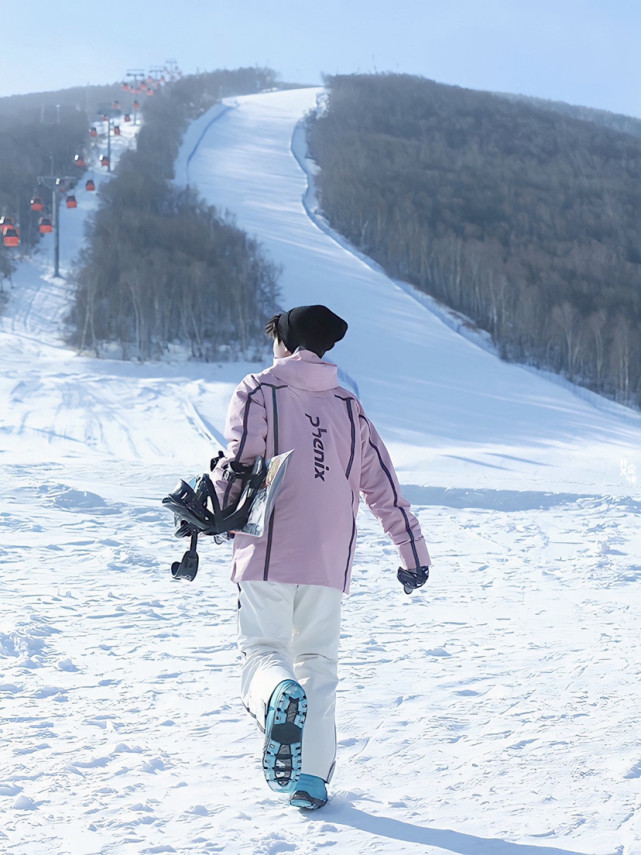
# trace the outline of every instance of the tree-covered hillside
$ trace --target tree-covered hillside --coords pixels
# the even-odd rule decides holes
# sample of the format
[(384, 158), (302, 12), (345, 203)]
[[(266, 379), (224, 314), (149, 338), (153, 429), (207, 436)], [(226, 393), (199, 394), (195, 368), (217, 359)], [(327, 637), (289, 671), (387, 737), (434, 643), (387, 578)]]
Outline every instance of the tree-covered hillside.
[(342, 75), (329, 78), (326, 110), (309, 120), (309, 146), (321, 169), (317, 182), (321, 206), (330, 223), (394, 276), (407, 280), (465, 314), (491, 333), (504, 357), (549, 368), (627, 404), (641, 403), (640, 338), (641, 245), (641, 139), (534, 105), (403, 75)]
[[(0, 109), (0, 215), (13, 217), (20, 231), (21, 248), (28, 251), (39, 239), (38, 222), (39, 214), (30, 210), (30, 199), (37, 194), (45, 195), (43, 189), (38, 187), (38, 176), (52, 175), (52, 169), (75, 178), (74, 173), (82, 174), (74, 165), (74, 155), (84, 152), (87, 141), (88, 122), (85, 113), (72, 106), (64, 104), (54, 111), (38, 111), (30, 109), (6, 116)], [(10, 275), (15, 254), (5, 248), (0, 240), (0, 279)], [(47, 203), (51, 194), (46, 194)]]
[(228, 93), (240, 94), (273, 87), (275, 75), (268, 69), (251, 68), (194, 75), (172, 83), (144, 102), (142, 127), (138, 134), (136, 150), (124, 152), (116, 168), (116, 175), (100, 191), (100, 205), (88, 228), (88, 249), (82, 254), (75, 271), (75, 300), (69, 319), (71, 326), (70, 343), (98, 354), (115, 343), (124, 357), (157, 358), (173, 345), (188, 345), (193, 357), (207, 360), (255, 356), (255, 342), (263, 340), (260, 334), (277, 301), (277, 270), (263, 254), (257, 243), (236, 226), (231, 217), (204, 203), (194, 191), (181, 189), (172, 184), (174, 163), (186, 125)]

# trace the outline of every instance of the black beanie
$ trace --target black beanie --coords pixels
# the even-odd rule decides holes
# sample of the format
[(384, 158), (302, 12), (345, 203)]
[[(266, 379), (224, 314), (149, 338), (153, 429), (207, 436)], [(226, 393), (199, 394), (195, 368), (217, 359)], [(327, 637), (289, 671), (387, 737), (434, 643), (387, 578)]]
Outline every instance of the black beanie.
[(323, 305), (314, 305), (296, 307), (287, 312), (281, 314), (278, 319), (276, 330), (279, 338), (292, 354), (298, 347), (302, 347), (315, 353), (322, 358), (323, 354), (332, 348), (336, 342), (343, 338), (348, 328), (348, 324), (341, 318)]

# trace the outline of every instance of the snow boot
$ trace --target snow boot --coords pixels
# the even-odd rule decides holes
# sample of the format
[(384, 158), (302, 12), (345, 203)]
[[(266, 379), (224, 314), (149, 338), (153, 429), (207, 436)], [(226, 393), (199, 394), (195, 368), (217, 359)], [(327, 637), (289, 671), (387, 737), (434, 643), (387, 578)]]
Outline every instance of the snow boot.
[(295, 680), (286, 680), (277, 685), (270, 700), (267, 711), (265, 725), (265, 740), (262, 764), (266, 780), (271, 789), (283, 793), (292, 793), (301, 772), (302, 754), (302, 735), (307, 709), (307, 700), (303, 688)]
[(319, 777), (305, 774), (301, 774), (294, 791), (290, 799), (290, 804), (296, 807), (311, 810), (317, 809), (325, 805), (328, 799), (325, 782)]

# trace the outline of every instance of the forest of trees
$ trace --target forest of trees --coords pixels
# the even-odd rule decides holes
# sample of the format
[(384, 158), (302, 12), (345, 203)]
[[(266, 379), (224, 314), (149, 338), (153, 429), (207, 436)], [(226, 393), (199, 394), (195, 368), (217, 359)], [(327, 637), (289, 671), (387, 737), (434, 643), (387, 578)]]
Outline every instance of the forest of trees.
[(329, 222), (362, 251), (378, 261), (393, 276), (408, 281), (467, 316), (491, 334), (503, 357), (554, 370), (579, 383), (628, 405), (641, 406), (641, 141), (638, 137), (539, 106), (402, 74), (333, 76), (326, 81), (329, 92), (325, 110), (308, 118), (308, 139), (311, 152), (321, 169), (317, 181), (320, 205)]
[(49, 206), (52, 197), (50, 191), (38, 186), (38, 176), (56, 174), (81, 175), (73, 161), (74, 156), (85, 152), (87, 145), (87, 131), (90, 115), (95, 113), (96, 105), (102, 102), (110, 103), (121, 95), (121, 86), (115, 85), (87, 86), (55, 91), (12, 96), (0, 98), (0, 215), (12, 216), (20, 230), (21, 249), (6, 249), (0, 240), (0, 312), (7, 297), (7, 292), (3, 280), (11, 278), (18, 252), (29, 252), (39, 240), (38, 221), (40, 214), (31, 210), (30, 201), (34, 195), (41, 195)]
[(188, 343), (193, 357), (206, 360), (255, 357), (263, 339), (262, 330), (277, 301), (277, 268), (264, 256), (259, 245), (236, 226), (230, 217), (205, 204), (192, 190), (176, 188), (170, 181), (181, 138), (188, 123), (226, 94), (256, 91), (274, 86), (274, 75), (270, 70), (253, 68), (209, 73), (187, 77), (168, 86), (144, 103), (144, 123), (138, 135), (137, 148), (121, 155), (114, 178), (101, 186), (99, 208), (87, 227), (88, 249), (84, 251), (75, 271), (75, 300), (69, 319), (71, 327), (69, 341), (76, 346), (100, 354), (108, 344), (118, 343), (125, 358), (156, 358), (173, 345)]
[(501, 97), (512, 101), (524, 103), (550, 111), (558, 112), (564, 115), (585, 121), (589, 121), (609, 129), (641, 137), (641, 119), (615, 113), (610, 111), (577, 105), (529, 96), (518, 95), (507, 93), (498, 93)]
[[(87, 139), (87, 119), (85, 113), (70, 105), (63, 104), (53, 110), (27, 110), (7, 114), (1, 109), (2, 101), (7, 99), (0, 99), (0, 214), (12, 216), (20, 229), (21, 251), (30, 250), (39, 239), (38, 222), (39, 214), (30, 210), (30, 200), (35, 195), (41, 195), (49, 203), (51, 193), (38, 187), (38, 175), (51, 175), (53, 169), (73, 177), (74, 170), (78, 172), (73, 162), (75, 154), (84, 151)], [(0, 240), (0, 279), (9, 277), (13, 267), (14, 251), (6, 250)]]

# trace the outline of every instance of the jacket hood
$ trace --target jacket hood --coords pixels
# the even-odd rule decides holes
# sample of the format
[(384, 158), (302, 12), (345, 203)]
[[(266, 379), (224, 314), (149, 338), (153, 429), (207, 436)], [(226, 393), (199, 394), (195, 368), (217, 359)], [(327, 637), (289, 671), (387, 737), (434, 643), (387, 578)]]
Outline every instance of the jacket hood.
[(311, 391), (325, 391), (338, 387), (338, 369), (335, 364), (322, 360), (317, 354), (305, 349), (298, 349), (293, 355), (275, 359), (271, 371), (278, 379), (295, 388), (305, 389)]

